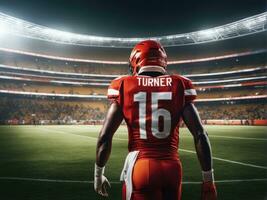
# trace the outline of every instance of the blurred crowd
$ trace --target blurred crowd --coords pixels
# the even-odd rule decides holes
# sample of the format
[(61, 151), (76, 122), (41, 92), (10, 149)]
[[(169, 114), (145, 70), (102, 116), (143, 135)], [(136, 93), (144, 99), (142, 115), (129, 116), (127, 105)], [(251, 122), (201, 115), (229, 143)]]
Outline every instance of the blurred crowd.
[(84, 121), (93, 119), (94, 120), (100, 120), (104, 119), (104, 112), (99, 108), (91, 107), (89, 103), (71, 102), (71, 103), (63, 101), (53, 100), (42, 100), (22, 99), (0, 98), (0, 114), (1, 112), (0, 119), (1, 123), (7, 123), (8, 120), (17, 120), (21, 123), (30, 124), (37, 123), (41, 123), (41, 121), (59, 121), (63, 122), (72, 121), (79, 121), (83, 120)]
[(237, 119), (250, 119), (248, 120), (257, 119), (267, 119), (267, 105), (265, 104), (229, 104), (225, 105), (205, 105), (198, 106), (198, 108), (200, 115), (203, 120), (212, 119), (222, 119), (226, 120)]
[[(49, 122), (50, 121), (57, 121), (62, 123), (97, 120), (103, 120), (108, 106), (108, 102), (89, 102), (72, 101), (45, 99), (27, 99), (0, 97), (0, 123), (10, 123), (14, 122), (22, 124), (39, 124), (43, 121)], [(197, 105), (202, 120), (215, 119), (221, 119), (225, 120), (236, 119), (267, 119), (267, 105), (262, 103), (253, 104), (229, 104), (228, 105), (212, 104)]]

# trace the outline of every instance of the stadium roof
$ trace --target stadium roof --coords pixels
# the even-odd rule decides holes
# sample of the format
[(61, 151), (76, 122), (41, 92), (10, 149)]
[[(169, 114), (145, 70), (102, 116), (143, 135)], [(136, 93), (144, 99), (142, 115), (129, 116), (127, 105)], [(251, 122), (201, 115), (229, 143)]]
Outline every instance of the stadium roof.
[(54, 29), (39, 25), (1, 13), (0, 14), (0, 38), (6, 35), (11, 34), (22, 37), (35, 39), (50, 42), (83, 46), (107, 47), (124, 48), (131, 48), (138, 42), (147, 39), (152, 39), (160, 41), (165, 46), (180, 46), (198, 44), (217, 41), (229, 39), (248, 35), (261, 32), (266, 31), (267, 27), (267, 12), (266, 12), (234, 22), (213, 28), (187, 33), (145, 38), (130, 38), (108, 37), (104, 37), (89, 35), (78, 34), (69, 32), (66, 32)]

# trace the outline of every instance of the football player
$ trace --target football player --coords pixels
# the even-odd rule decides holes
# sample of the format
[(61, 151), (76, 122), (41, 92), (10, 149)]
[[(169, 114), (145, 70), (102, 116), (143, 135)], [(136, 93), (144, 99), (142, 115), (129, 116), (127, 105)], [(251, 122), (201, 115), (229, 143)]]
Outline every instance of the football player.
[(108, 98), (112, 102), (109, 109), (97, 142), (94, 185), (95, 191), (102, 196), (108, 196), (107, 189), (110, 185), (107, 179), (104, 175), (104, 170), (110, 154), (112, 145), (112, 137), (124, 118), (128, 128), (128, 147), (129, 153), (125, 161), (121, 176), (123, 183), (123, 200), (180, 200), (181, 196), (181, 191), (182, 169), (178, 153), (179, 137), (179, 125), (182, 118), (185, 123), (192, 134), (194, 139), (195, 147), (202, 170), (203, 179), (201, 200), (217, 200), (217, 194), (213, 174), (211, 148), (207, 134), (203, 127), (197, 110), (193, 103), (196, 97), (196, 92), (190, 80), (180, 75), (168, 75), (166, 70), (167, 62), (167, 56), (163, 47), (156, 41), (149, 40), (138, 43), (133, 49), (129, 59), (132, 75), (124, 76), (117, 78), (111, 82), (108, 91)]

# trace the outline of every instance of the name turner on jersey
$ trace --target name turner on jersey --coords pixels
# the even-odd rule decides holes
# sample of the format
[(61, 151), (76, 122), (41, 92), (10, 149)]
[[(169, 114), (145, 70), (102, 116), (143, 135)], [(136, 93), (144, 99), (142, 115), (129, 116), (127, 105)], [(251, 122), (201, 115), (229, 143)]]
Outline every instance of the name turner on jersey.
[(151, 87), (172, 86), (172, 78), (168, 77), (164, 76), (166, 77), (137, 77), (138, 82), (138, 86), (146, 86)]

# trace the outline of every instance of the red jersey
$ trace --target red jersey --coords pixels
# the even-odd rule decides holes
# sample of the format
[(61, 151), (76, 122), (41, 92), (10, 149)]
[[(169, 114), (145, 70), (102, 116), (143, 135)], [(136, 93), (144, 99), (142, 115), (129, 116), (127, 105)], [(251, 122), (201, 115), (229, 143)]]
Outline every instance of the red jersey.
[(121, 106), (126, 124), (128, 128), (128, 139), (129, 137), (128, 147), (129, 151), (139, 150), (139, 158), (172, 159), (178, 159), (177, 153), (179, 141), (179, 124), (184, 106), (188, 103), (193, 101), (196, 97), (196, 92), (190, 80), (184, 77), (177, 75), (163, 75), (154, 77), (143, 75), (138, 75), (134, 76), (124, 76), (117, 78), (111, 82), (108, 91), (108, 98), (116, 102)]

